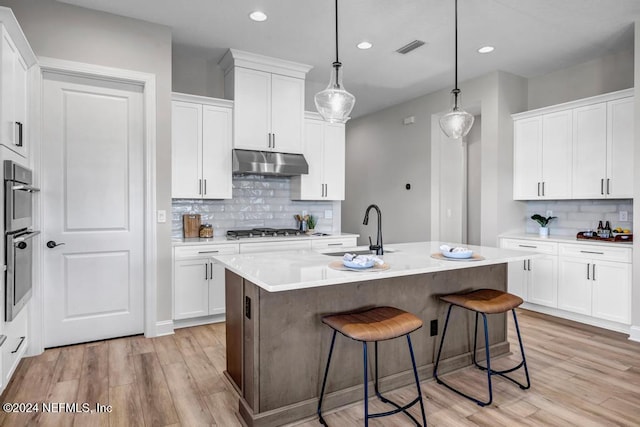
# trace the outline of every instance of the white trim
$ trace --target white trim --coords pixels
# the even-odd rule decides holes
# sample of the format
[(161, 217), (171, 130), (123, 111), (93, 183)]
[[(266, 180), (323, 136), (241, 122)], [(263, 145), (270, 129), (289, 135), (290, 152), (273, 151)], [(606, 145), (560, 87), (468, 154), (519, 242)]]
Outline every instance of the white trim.
[[(570, 312), (560, 309), (538, 305), (533, 303), (525, 302), (520, 306), (525, 309), (569, 320), (618, 332), (626, 334), (630, 334), (630, 326), (624, 324), (577, 313)], [(636, 327), (639, 330), (636, 332), (640, 333), (640, 328)], [(640, 341), (640, 334), (637, 339)]]
[(515, 120), (523, 119), (544, 114), (568, 110), (593, 104), (616, 100), (622, 98), (634, 96), (634, 89), (632, 88), (581, 99), (536, 109), (510, 115), (514, 121)]
[(27, 67), (31, 67), (36, 64), (37, 59), (32, 49), (13, 12), (9, 7), (0, 7), (0, 21), (5, 27), (7, 32), (16, 46), (26, 63)]
[[(37, 121), (34, 125), (40, 134), (42, 123), (42, 117), (40, 113), (43, 75), (46, 72), (54, 72), (62, 74), (130, 83), (142, 86), (143, 91), (145, 122), (144, 153), (145, 170), (144, 175), (145, 182), (144, 187), (145, 198), (144, 227), (144, 331), (145, 337), (154, 337), (158, 335), (158, 323), (164, 332), (167, 327), (163, 322), (156, 323), (157, 315), (157, 250), (156, 201), (156, 78), (154, 74), (46, 57), (37, 57), (40, 68), (36, 109), (39, 115)], [(38, 354), (44, 350), (43, 323), (43, 314), (44, 306), (42, 300), (35, 300), (39, 303), (39, 307), (33, 307), (32, 313), (39, 311), (38, 315), (32, 314), (32, 320), (37, 321), (41, 326), (40, 330), (32, 329), (31, 354)], [(39, 140), (33, 144), (39, 148), (36, 153), (32, 152), (36, 161), (37, 176), (41, 176), (40, 146)], [(41, 208), (38, 212), (40, 224), (42, 212)], [(43, 270), (40, 274), (41, 284)]]
[(195, 103), (199, 103), (221, 107), (228, 108), (233, 108), (234, 102), (233, 100), (224, 99), (208, 97), (203, 96), (180, 93), (176, 92), (172, 92), (172, 101), (190, 102)]
[(193, 318), (186, 319), (174, 320), (173, 325), (174, 329), (178, 329), (188, 327), (197, 326), (215, 323), (219, 323), (224, 322), (226, 318), (225, 313), (220, 314)]
[(629, 335), (630, 333), (629, 340), (633, 341), (640, 342), (640, 326), (631, 326), (630, 328)]
[(231, 71), (235, 67), (247, 68), (257, 70), (298, 78), (305, 80), (306, 74), (314, 67), (309, 65), (261, 55), (235, 49), (229, 49), (218, 63), (223, 70), (225, 75)]
[(156, 334), (155, 336), (160, 336), (173, 335), (174, 333), (174, 321), (172, 320), (167, 320), (163, 321), (158, 321), (155, 326)]

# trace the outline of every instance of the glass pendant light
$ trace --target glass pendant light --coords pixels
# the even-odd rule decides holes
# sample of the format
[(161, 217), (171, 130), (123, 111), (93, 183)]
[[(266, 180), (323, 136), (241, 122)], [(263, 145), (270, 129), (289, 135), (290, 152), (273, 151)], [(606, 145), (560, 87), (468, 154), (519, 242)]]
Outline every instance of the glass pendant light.
[(316, 108), (325, 121), (336, 123), (344, 123), (348, 120), (355, 103), (355, 96), (345, 90), (342, 81), (342, 65), (339, 61), (338, 54), (338, 0), (335, 0), (336, 59), (332, 65), (333, 69), (331, 73), (329, 84), (326, 89), (317, 93), (314, 98)]
[(458, 87), (458, 68), (457, 64), (458, 54), (458, 23), (457, 0), (455, 0), (455, 88), (451, 91), (452, 97), (452, 107), (450, 111), (441, 117), (439, 121), (442, 131), (450, 138), (458, 139), (467, 135), (474, 123), (474, 116), (467, 112), (459, 105), (460, 91)]

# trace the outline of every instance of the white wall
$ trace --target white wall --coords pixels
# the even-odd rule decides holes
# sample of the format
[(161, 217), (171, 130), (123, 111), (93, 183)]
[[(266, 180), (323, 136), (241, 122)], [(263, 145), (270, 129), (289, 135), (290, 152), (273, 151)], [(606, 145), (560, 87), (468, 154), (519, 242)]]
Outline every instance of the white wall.
[[(640, 20), (635, 21), (635, 42), (634, 47), (635, 55), (634, 67), (635, 94), (635, 127), (634, 174), (634, 203), (640, 203)], [(636, 239), (633, 244), (633, 271), (632, 275), (633, 279), (632, 290), (632, 319), (631, 338), (640, 342), (640, 239)], [(640, 215), (635, 215), (633, 222), (633, 229), (637, 231), (640, 230)]]
[[(375, 235), (375, 223), (366, 227), (361, 224), (367, 204), (377, 203), (382, 211), (385, 243), (430, 240), (430, 153), (431, 115), (448, 109), (450, 101), (449, 88), (432, 94), (426, 95), (355, 120), (347, 123), (347, 151), (346, 198), (342, 210), (342, 231), (361, 234), (360, 243), (364, 243), (367, 235)], [(526, 110), (526, 79), (503, 72), (494, 72), (482, 77), (462, 83), (463, 106), (474, 111), (479, 110), (482, 117), (480, 159), (471, 159), (480, 162), (481, 178), (481, 222), (480, 239), (482, 244), (496, 246), (498, 233), (517, 227), (516, 219), (524, 216), (524, 204), (512, 201), (512, 150), (513, 128), (510, 113)], [(415, 115), (415, 124), (403, 125), (403, 118)], [(405, 183), (411, 183), (411, 191), (405, 190)]]
[(467, 216), (467, 244), (479, 245), (481, 241), (481, 197), (482, 193), (480, 159), (482, 154), (481, 149), (481, 142), (482, 116), (475, 116), (473, 127), (467, 136)]
[[(0, 5), (12, 8), (36, 55), (151, 73), (156, 75), (156, 126), (157, 208), (171, 212), (171, 110), (170, 106), (171, 86), (171, 30), (167, 27), (48, 0), (0, 0)], [(171, 223), (157, 224), (157, 252), (158, 256), (157, 287), (157, 321), (171, 320)]]

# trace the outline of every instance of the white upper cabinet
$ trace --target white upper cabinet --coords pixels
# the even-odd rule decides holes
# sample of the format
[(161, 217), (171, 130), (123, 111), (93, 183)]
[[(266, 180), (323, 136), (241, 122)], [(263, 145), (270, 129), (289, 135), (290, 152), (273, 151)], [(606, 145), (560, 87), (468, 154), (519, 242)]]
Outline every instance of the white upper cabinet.
[(514, 123), (514, 200), (556, 199), (632, 198), (633, 188), (633, 109), (634, 101), (632, 89), (612, 93), (513, 115)]
[(229, 101), (178, 94), (174, 94), (172, 104), (172, 198), (209, 199), (227, 199), (232, 197), (232, 105)]
[(291, 182), (293, 200), (344, 200), (345, 194), (345, 125), (325, 122), (317, 113), (308, 113), (305, 121), (304, 148), (303, 153), (309, 165), (309, 174), (292, 177)]
[(14, 16), (11, 9), (0, 7), (0, 31), (1, 35), (0, 52), (0, 143), (24, 157), (28, 157), (28, 98), (29, 94), (28, 90), (29, 72), (30, 68), (36, 64), (36, 58)]
[(304, 99), (305, 77), (311, 66), (230, 49), (220, 62), (225, 74), (225, 97), (234, 100), (233, 138), (233, 148), (244, 149), (292, 153), (301, 153), (304, 134)]

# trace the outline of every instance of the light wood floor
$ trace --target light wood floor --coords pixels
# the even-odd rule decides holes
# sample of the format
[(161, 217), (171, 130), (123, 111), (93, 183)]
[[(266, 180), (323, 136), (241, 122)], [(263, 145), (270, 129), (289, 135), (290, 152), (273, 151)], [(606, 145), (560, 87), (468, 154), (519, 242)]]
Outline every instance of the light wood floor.
[[(48, 413), (17, 414), (0, 412), (0, 426), (92, 426), (183, 426), (214, 425), (227, 427), (240, 426), (237, 414), (237, 397), (222, 375), (224, 368), (224, 324), (215, 324), (176, 330), (176, 335), (151, 339), (131, 337), (47, 350), (40, 356), (23, 359), (1, 399), (2, 402), (71, 402), (112, 405), (112, 412), (99, 414)], [(422, 382), (429, 426), (581, 426), (640, 426), (640, 343), (629, 342), (625, 336), (520, 310), (519, 316), (533, 386), (527, 392), (500, 378), (494, 379), (494, 403), (489, 407), (482, 408), (438, 385), (432, 380)], [(325, 415), (329, 425), (338, 427), (362, 425), (362, 403)], [(468, 368), (445, 376), (449, 381), (480, 393), (485, 391), (480, 385), (485, 378), (479, 370)], [(403, 414), (369, 422), (373, 426), (413, 426)], [(510, 340), (513, 344), (514, 355), (496, 360), (497, 369), (520, 358), (513, 329), (510, 324)], [(415, 387), (407, 387), (389, 394), (399, 400), (413, 398)], [(372, 398), (371, 411), (388, 409)], [(297, 424), (301, 427), (320, 426), (316, 419)], [(415, 406), (411, 413), (419, 414)]]

